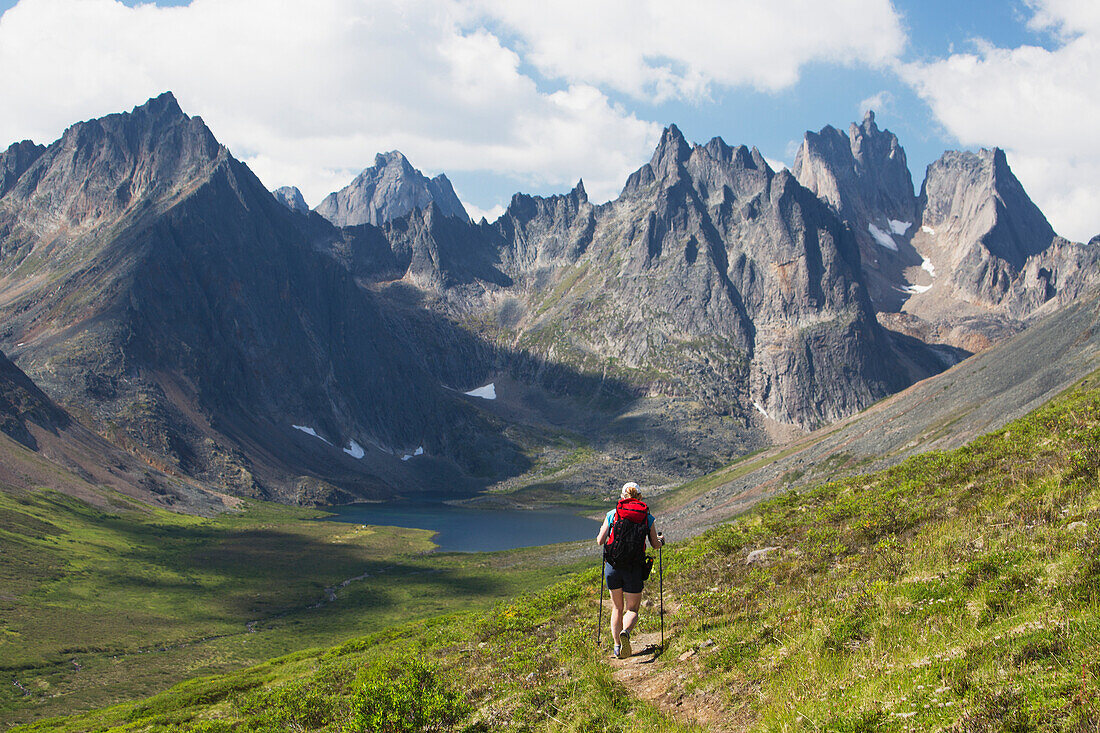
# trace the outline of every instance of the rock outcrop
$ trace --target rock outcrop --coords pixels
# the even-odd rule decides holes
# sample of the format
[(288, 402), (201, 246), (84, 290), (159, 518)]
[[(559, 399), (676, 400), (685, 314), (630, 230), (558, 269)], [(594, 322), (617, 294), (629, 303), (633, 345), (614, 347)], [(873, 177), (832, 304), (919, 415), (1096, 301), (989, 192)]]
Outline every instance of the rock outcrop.
[(38, 145), (29, 140), (13, 143), (6, 151), (0, 154), (0, 197), (4, 196), (15, 184), (18, 179), (45, 150), (44, 146)]
[(442, 174), (430, 179), (414, 168), (399, 151), (376, 155), (374, 166), (365, 169), (346, 187), (327, 196), (314, 210), (336, 226), (353, 226), (367, 223), (378, 226), (397, 218), (402, 217), (416, 209), (426, 209), (432, 201), (443, 215), (468, 220), (468, 216), (446, 176)]
[(1011, 170), (1002, 149), (984, 149), (977, 152), (948, 151), (928, 168), (919, 199), (920, 225), (911, 242), (923, 259), (923, 269), (932, 275), (927, 286), (915, 288), (902, 311), (915, 320), (917, 335), (945, 340), (975, 351), (1022, 329), (1026, 321), (1071, 301), (1100, 280), (1100, 247), (1072, 243), (1058, 237)]
[(798, 180), (830, 205), (850, 226), (860, 246), (862, 265), (869, 291), (877, 310), (898, 310), (905, 299), (903, 270), (922, 262), (909, 243), (917, 220), (917, 204), (904, 150), (893, 133), (877, 128), (873, 112), (868, 111), (861, 125), (851, 124), (847, 135), (828, 125), (818, 133), (807, 132), (795, 158), (793, 172)]
[(290, 186), (285, 186), (271, 191), (274, 198), (292, 211), (303, 214), (308, 214), (309, 209), (300, 190), (296, 187)]
[(68, 415), (48, 398), (37, 386), (2, 353), (0, 353), (0, 431), (27, 447), (35, 451), (38, 447), (37, 442), (30, 429), (31, 424), (54, 433), (70, 423)]
[(929, 167), (920, 195), (921, 231), (926, 235), (930, 259), (950, 278), (960, 296), (978, 305), (995, 306), (1002, 302), (1012, 283), (1030, 257), (1049, 249), (1056, 236), (1042, 212), (1034, 205), (1009, 167), (1003, 151), (982, 149), (979, 153), (948, 151)]

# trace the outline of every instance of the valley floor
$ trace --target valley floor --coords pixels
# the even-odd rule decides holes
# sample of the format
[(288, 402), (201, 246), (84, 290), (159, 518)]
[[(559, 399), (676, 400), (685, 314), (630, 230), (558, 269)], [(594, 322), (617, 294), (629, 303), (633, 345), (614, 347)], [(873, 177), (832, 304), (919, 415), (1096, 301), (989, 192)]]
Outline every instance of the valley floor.
[(554, 547), (476, 555), (428, 553), (434, 548), (428, 531), (312, 521), (320, 512), (254, 502), (242, 512), (206, 519), (146, 508), (119, 495), (112, 497), (112, 510), (101, 510), (57, 492), (0, 492), (0, 680), (0, 727), (151, 695), (187, 678), (232, 670), (307, 647), (326, 646), (415, 618), (490, 606), (494, 601), (542, 586), (576, 566), (557, 562)]
[[(596, 644), (599, 577), (595, 568), (574, 574), (543, 590), (514, 596), (489, 608), (400, 623), (328, 649), (304, 651), (231, 673), (190, 680), (147, 700), (29, 726), (32, 731), (341, 731), (451, 729), (455, 730), (848, 731), (1094, 731), (1100, 728), (1100, 373), (1095, 373), (1049, 405), (961, 448), (917, 456), (893, 468), (779, 496), (700, 536), (663, 552), (667, 650), (658, 656), (643, 653), (627, 662), (610, 661), (608, 643)], [(660, 583), (649, 582), (639, 642), (659, 635)]]

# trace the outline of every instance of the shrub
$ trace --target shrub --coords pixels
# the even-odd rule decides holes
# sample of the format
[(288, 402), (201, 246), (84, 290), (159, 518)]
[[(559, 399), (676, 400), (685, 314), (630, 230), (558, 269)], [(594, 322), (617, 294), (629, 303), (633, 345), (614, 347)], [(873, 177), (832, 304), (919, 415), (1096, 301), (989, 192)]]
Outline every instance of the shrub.
[(378, 667), (368, 672), (351, 699), (351, 719), (348, 730), (376, 733), (404, 733), (408, 732), (442, 730), (454, 725), (470, 714), (471, 707), (460, 693), (449, 689), (442, 683), (432, 666), (418, 659), (412, 659), (404, 662)]

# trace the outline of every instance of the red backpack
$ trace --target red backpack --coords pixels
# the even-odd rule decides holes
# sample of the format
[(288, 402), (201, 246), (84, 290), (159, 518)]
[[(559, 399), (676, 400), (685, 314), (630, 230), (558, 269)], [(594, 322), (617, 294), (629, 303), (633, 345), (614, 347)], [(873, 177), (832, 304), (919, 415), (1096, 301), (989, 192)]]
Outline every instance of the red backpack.
[(620, 500), (617, 504), (607, 544), (604, 548), (604, 560), (614, 568), (621, 570), (640, 569), (646, 563), (645, 542), (649, 533), (648, 506), (640, 499), (628, 498)]

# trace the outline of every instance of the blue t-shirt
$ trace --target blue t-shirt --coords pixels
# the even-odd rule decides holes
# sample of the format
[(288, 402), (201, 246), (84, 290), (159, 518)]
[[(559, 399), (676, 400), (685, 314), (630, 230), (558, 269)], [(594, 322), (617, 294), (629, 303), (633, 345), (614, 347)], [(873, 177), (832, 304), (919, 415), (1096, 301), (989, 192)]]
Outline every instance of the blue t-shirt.
[[(606, 526), (611, 527), (614, 521), (616, 509), (612, 509), (606, 514), (605, 521)], [(652, 513), (647, 513), (648, 528), (652, 528), (655, 520)]]

